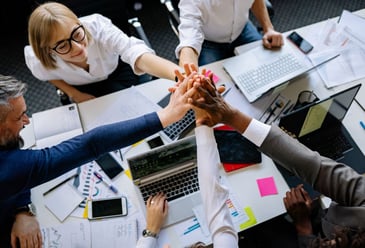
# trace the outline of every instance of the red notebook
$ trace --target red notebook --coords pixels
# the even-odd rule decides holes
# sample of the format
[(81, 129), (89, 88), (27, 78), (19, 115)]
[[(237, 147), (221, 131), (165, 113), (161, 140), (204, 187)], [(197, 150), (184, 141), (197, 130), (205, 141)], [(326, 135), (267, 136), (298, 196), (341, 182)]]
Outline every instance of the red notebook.
[(261, 153), (256, 146), (240, 134), (228, 126), (225, 125), (214, 128), (214, 134), (217, 142), (220, 158), (225, 171), (230, 172), (256, 164), (261, 162)]

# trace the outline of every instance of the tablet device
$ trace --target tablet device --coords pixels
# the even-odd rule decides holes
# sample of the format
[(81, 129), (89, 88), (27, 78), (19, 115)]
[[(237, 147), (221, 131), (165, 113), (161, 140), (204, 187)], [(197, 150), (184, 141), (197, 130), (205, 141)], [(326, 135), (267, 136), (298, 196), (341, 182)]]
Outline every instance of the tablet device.
[(261, 153), (254, 144), (237, 132), (233, 130), (226, 127), (220, 127), (214, 129), (214, 133), (216, 140), (221, 161), (226, 172), (229, 172), (234, 170), (252, 165), (261, 162)]

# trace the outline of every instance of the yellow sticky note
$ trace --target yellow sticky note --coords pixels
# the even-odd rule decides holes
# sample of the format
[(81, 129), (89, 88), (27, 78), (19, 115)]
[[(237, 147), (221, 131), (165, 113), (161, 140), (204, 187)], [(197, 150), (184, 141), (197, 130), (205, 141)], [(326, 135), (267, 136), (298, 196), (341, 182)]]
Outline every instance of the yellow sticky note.
[(132, 181), (132, 178), (131, 173), (129, 169), (127, 169), (126, 171), (125, 169), (125, 173)]
[(245, 222), (241, 224), (240, 225), (240, 230), (242, 230), (254, 225), (258, 222), (257, 221), (251, 208), (249, 207), (245, 207), (244, 210), (249, 218), (250, 219)]
[(82, 218), (83, 217), (84, 218), (88, 218), (88, 204), (87, 203), (89, 202), (86, 202), (83, 214)]

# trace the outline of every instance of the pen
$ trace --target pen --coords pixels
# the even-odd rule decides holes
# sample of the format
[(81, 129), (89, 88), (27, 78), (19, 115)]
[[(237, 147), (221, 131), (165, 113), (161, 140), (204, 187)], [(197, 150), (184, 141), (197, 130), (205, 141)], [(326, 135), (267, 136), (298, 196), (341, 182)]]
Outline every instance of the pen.
[(119, 193), (118, 192), (117, 188), (110, 183), (106, 182), (102, 176), (101, 174), (100, 174), (96, 171), (94, 171), (94, 175), (100, 180), (111, 190), (115, 193)]
[(361, 121), (360, 120), (360, 124), (363, 129), (365, 129), (365, 123)]
[(63, 184), (76, 177), (78, 177), (78, 174), (76, 174), (72, 175), (73, 176), (67, 178), (56, 185), (45, 192), (42, 194), (45, 195), (49, 193), (57, 188)]

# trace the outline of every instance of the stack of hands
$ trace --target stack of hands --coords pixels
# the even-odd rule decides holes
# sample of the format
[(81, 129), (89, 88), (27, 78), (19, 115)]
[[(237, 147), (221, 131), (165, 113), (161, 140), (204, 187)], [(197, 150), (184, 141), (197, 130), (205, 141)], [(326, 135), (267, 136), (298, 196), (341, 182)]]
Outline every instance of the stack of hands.
[[(178, 81), (173, 87), (169, 88), (169, 90), (172, 94), (178, 90), (185, 92), (191, 91), (191, 94), (186, 95), (185, 103), (189, 104), (195, 113), (196, 123), (197, 126), (202, 125), (213, 126), (225, 118), (226, 114), (222, 115), (220, 111), (216, 111), (216, 115), (212, 115), (210, 109), (216, 109), (218, 104), (221, 109), (227, 110), (227, 114), (232, 108), (228, 106), (220, 95), (225, 89), (224, 85), (216, 88), (213, 79), (213, 73), (205, 77), (206, 71), (204, 68), (199, 74), (197, 67), (192, 64), (184, 66), (185, 72), (175, 71)], [(150, 196), (146, 203), (147, 213), (146, 228), (154, 233), (158, 234), (167, 216), (168, 210), (168, 206), (166, 196), (162, 192), (154, 196)]]

